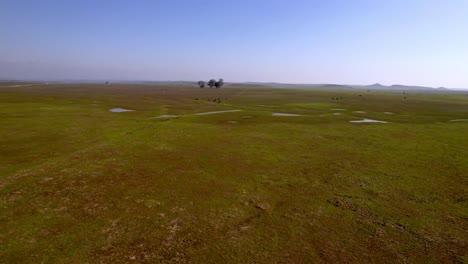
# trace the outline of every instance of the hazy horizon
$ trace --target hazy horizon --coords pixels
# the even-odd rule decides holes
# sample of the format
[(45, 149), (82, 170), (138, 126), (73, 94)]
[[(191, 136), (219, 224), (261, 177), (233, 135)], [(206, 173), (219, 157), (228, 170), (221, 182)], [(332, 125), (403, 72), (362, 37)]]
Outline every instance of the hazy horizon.
[(311, 84), (328, 83), (358, 85), (368, 85), (376, 83), (455, 88), (468, 88), (468, 78), (465, 73), (468, 63), (468, 1), (459, 0), (445, 1), (428, 0), (402, 1), (326, 1), (238, 1), (234, 2), (210, 1), (117, 1), (110, 4), (87, 1), (74, 2), (56, 1), (7, 1), (0, 2), (0, 79), (41, 80), (195, 81), (222, 77), (229, 82), (267, 82)]

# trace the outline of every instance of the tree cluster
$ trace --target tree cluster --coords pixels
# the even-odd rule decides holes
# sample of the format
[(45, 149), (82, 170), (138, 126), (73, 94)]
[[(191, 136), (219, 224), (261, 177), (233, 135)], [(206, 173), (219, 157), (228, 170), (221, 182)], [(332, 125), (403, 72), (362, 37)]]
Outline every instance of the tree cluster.
[(204, 81), (200, 81), (197, 83), (200, 88), (204, 88), (205, 86), (209, 86), (211, 88), (215, 87), (218, 88), (222, 87), (224, 84), (224, 82), (222, 78), (221, 78), (217, 81), (214, 79), (209, 80), (206, 84)]

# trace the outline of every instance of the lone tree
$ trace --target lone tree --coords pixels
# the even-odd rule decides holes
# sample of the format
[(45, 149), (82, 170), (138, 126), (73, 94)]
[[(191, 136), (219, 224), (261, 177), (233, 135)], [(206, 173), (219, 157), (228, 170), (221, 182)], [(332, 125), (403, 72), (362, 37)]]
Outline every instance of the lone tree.
[(208, 82), (208, 84), (207, 85), (211, 88), (213, 88), (213, 86), (216, 86), (216, 82), (217, 84), (216, 80), (212, 79)]
[(219, 88), (223, 86), (224, 84), (224, 82), (222, 78), (220, 78), (218, 82), (215, 83), (216, 88)]
[(204, 81), (200, 81), (196, 84), (198, 84), (200, 88), (204, 88), (205, 86), (205, 82)]

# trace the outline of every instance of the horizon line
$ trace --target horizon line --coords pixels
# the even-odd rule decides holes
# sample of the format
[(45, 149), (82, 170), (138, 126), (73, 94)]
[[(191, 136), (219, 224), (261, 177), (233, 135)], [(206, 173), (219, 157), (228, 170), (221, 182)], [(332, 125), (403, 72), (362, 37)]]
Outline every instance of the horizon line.
[[(193, 82), (195, 83), (199, 81), (193, 80), (160, 80), (138, 79), (132, 79), (128, 80), (124, 79), (78, 79), (74, 78), (66, 79), (52, 79), (46, 78), (42, 79), (38, 78), (12, 79), (0, 78), (0, 82), (54, 82), (59, 83), (68, 82), (72, 82), (76, 83), (83, 82), (91, 83), (96, 82), (115, 82), (119, 83), (154, 82)], [(457, 88), (451, 87), (441, 86), (437, 87), (420, 85), (394, 83), (389, 85), (380, 83), (379, 82), (370, 84), (359, 84), (337, 83), (330, 82), (324, 83), (302, 83), (286, 82), (264, 81), (225, 81), (225, 83), (232, 84), (269, 84), (292, 85), (326, 85), (349, 86), (368, 86), (379, 85), (385, 87), (399, 86), (418, 87), (436, 89), (440, 89), (440, 88), (452, 90), (468, 90), (468, 88), (458, 87)]]

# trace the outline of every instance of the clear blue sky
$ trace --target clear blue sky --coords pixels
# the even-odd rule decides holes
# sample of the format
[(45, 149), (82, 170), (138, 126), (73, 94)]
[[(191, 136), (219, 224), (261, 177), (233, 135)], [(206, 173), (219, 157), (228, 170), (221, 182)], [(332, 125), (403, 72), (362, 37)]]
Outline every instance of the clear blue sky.
[(194, 80), (223, 77), (227, 81), (264, 81), (297, 83), (404, 84), (468, 88), (468, 0), (462, 0), (288, 0), (136, 0), (132, 1), (114, 0), (0, 0), (0, 79), (47, 79)]

